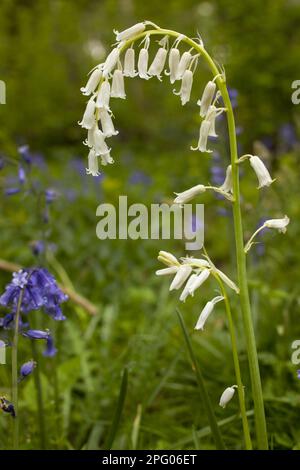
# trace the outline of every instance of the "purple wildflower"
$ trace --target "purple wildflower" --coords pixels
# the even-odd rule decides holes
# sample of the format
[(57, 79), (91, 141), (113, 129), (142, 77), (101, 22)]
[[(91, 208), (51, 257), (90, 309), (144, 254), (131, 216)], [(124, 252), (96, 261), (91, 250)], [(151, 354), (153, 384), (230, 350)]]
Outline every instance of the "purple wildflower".
[(18, 176), (19, 182), (20, 184), (24, 184), (26, 181), (26, 174), (24, 168), (20, 166), (18, 172)]
[(50, 204), (57, 199), (59, 195), (58, 192), (54, 189), (53, 189), (50, 188), (45, 191), (45, 195), (46, 203), (49, 204)]
[(28, 145), (23, 145), (19, 147), (18, 150), (19, 153), (23, 159), (27, 164), (31, 164), (32, 160), (32, 156), (30, 152), (29, 147)]
[(15, 412), (13, 404), (10, 402), (4, 397), (0, 397), (0, 409), (5, 412), (11, 414), (11, 416), (15, 418), (16, 415)]
[(16, 188), (12, 187), (14, 188), (7, 188), (4, 193), (7, 197), (8, 196), (14, 195), (20, 192), (21, 191), (20, 188)]
[(54, 345), (54, 341), (49, 331), (49, 330), (44, 331), (42, 330), (28, 330), (22, 334), (25, 335), (23, 336), (36, 340), (45, 340), (46, 342), (46, 348), (43, 353), (45, 355), (43, 356), (52, 357), (56, 354), (57, 350)]
[(20, 369), (20, 381), (24, 379), (26, 377), (31, 374), (36, 366), (36, 362), (32, 360), (30, 360), (22, 365)]
[(297, 378), (300, 379), (300, 369), (298, 370), (297, 371)]

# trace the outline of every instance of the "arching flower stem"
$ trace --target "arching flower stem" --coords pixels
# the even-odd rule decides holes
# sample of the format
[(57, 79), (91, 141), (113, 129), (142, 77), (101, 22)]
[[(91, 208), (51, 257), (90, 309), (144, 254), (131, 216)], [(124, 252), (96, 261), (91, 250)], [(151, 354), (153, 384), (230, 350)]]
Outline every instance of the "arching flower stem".
[(201, 44), (175, 31), (157, 27), (157, 29), (145, 31), (120, 44), (119, 51), (120, 54), (129, 47), (136, 41), (142, 40), (145, 36), (166, 35), (176, 38), (180, 37), (181, 41), (194, 48), (197, 53), (201, 55), (206, 62), (220, 91), (224, 104), (227, 110), (227, 119), (230, 149), (230, 154), (232, 170), (233, 202), (233, 214), (236, 254), (237, 272), (240, 291), (240, 301), (246, 342), (253, 396), (257, 441), (257, 445), (258, 449), (263, 450), (268, 449), (268, 443), (265, 416), (262, 389), (256, 345), (250, 302), (247, 278), (246, 259), (244, 249), (243, 230), (240, 199), (238, 157), (236, 136), (235, 121), (232, 107), (224, 75), (220, 71), (211, 57)]

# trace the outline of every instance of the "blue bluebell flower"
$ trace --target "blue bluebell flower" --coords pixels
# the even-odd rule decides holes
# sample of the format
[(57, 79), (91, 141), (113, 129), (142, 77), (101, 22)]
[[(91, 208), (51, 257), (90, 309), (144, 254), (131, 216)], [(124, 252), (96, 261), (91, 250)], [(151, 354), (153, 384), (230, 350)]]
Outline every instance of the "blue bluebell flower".
[(10, 196), (20, 193), (21, 189), (16, 187), (11, 187), (13, 188), (7, 188), (4, 192), (4, 193), (6, 196)]
[(18, 151), (21, 156), (23, 159), (27, 164), (31, 164), (32, 160), (32, 156), (28, 145), (22, 145), (18, 147)]
[(298, 370), (297, 371), (297, 378), (300, 379), (300, 369)]
[(7, 398), (3, 397), (4, 396), (0, 397), (0, 409), (5, 412), (10, 414), (14, 419), (16, 415), (15, 413), (15, 410), (13, 404), (6, 399)]
[(24, 184), (26, 181), (26, 174), (24, 168), (21, 166), (20, 165), (18, 172), (18, 176), (19, 182), (20, 184)]
[(43, 353), (44, 356), (52, 357), (56, 354), (57, 350), (54, 345), (54, 341), (49, 330), (44, 331), (42, 330), (28, 330), (22, 334), (25, 335), (23, 336), (36, 340), (45, 340), (46, 342), (46, 348)]
[(20, 381), (24, 379), (26, 377), (31, 374), (36, 366), (36, 362), (34, 360), (30, 360), (22, 365), (20, 368)]
[(52, 189), (50, 188), (45, 191), (45, 195), (46, 203), (49, 204), (56, 200), (58, 198), (59, 194), (55, 189)]

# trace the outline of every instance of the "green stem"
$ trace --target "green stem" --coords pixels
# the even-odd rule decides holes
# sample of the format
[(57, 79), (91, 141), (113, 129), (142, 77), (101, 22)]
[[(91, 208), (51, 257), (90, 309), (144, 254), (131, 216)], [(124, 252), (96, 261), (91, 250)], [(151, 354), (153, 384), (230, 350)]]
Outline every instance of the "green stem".
[(233, 321), (229, 300), (223, 283), (217, 274), (214, 274), (220, 286), (221, 292), (224, 299), (225, 307), (227, 315), (232, 348), (233, 359), (238, 390), (238, 394), (243, 428), (245, 444), (246, 450), (252, 450), (252, 445), (248, 422), (247, 413), (245, 403), (245, 399), (244, 388), (241, 377), (241, 373), (239, 361), (236, 334)]
[(19, 426), (18, 403), (18, 345), (19, 325), (20, 315), (23, 296), (23, 289), (21, 289), (18, 301), (16, 313), (12, 346), (12, 402), (14, 407), (15, 413), (15, 417), (13, 421), (13, 449), (16, 450), (19, 448)]
[(36, 392), (37, 400), (37, 409), (39, 428), (39, 432), (40, 446), (41, 450), (46, 450), (46, 440), (45, 425), (44, 416), (43, 395), (41, 381), (39, 367), (39, 361), (38, 352), (36, 347), (35, 340), (31, 340), (33, 359), (38, 364), (34, 372), (34, 380)]
[[(245, 334), (253, 397), (257, 439), (257, 445), (260, 450), (268, 449), (268, 444), (263, 397), (256, 344), (250, 304), (247, 278), (246, 259), (244, 249), (243, 231), (240, 198), (238, 158), (235, 123), (233, 111), (224, 77), (218, 76), (216, 83), (221, 93), (227, 112), (227, 118), (232, 169), (233, 195), (234, 199), (233, 204), (234, 231), (235, 237), (237, 272), (240, 291), (240, 301)], [(195, 49), (206, 61), (214, 77), (221, 73), (211, 57), (201, 44), (175, 31), (160, 28), (146, 31), (125, 42), (120, 49), (120, 54), (134, 42), (143, 38), (147, 35), (167, 35), (175, 38), (182, 37), (182, 41)]]

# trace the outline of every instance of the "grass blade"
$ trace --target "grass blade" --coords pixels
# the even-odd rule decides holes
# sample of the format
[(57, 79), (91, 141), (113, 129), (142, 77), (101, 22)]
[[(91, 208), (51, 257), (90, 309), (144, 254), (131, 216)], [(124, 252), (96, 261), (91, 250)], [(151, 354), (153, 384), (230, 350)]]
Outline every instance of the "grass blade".
[(127, 392), (128, 377), (128, 373), (127, 368), (124, 368), (120, 389), (118, 400), (116, 408), (110, 431), (109, 430), (108, 436), (105, 442), (104, 449), (111, 450), (114, 441), (117, 433), (122, 413), (124, 405)]
[(176, 309), (185, 340), (192, 364), (196, 377), (200, 393), (207, 415), (213, 438), (217, 449), (221, 450), (225, 449), (225, 446), (223, 440), (212, 406), (205, 384), (198, 362), (194, 353), (187, 329), (180, 311)]

